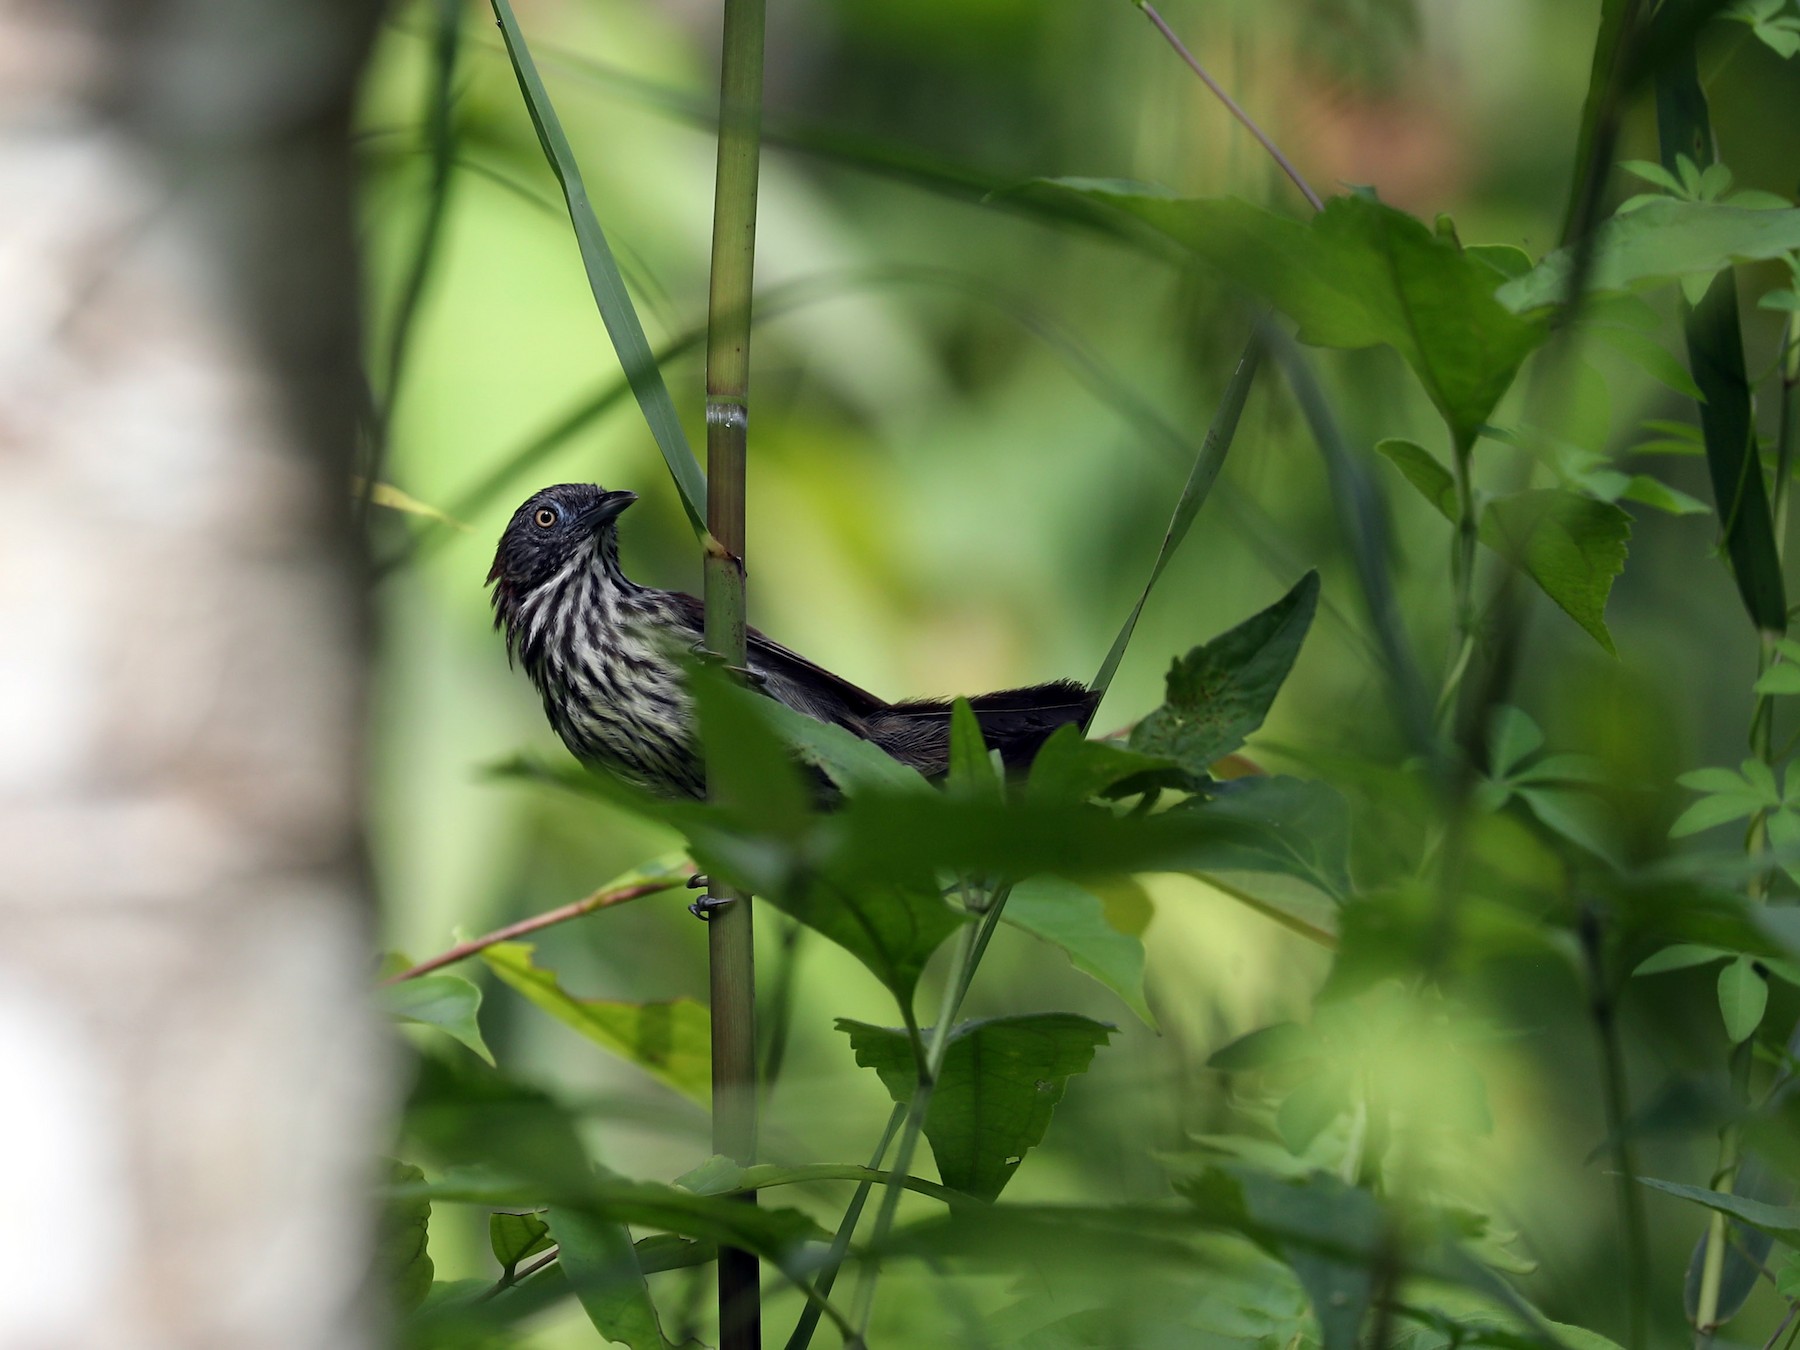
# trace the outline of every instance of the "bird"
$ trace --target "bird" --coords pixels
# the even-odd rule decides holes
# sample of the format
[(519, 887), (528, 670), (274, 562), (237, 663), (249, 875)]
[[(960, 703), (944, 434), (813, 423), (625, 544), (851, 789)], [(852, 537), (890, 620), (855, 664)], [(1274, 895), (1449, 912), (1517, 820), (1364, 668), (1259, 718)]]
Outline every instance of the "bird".
[[(496, 629), (503, 631), (509, 663), (521, 666), (539, 693), (551, 727), (575, 757), (659, 798), (698, 799), (705, 797), (704, 761), (686, 674), (697, 656), (704, 655), (702, 601), (688, 594), (638, 585), (625, 575), (619, 563), (618, 521), (638, 495), (584, 482), (542, 488), (518, 506), (501, 537), (488, 579)], [(844, 728), (933, 780), (948, 771), (952, 700), (939, 698), (886, 701), (750, 628), (743, 677), (749, 689), (819, 721)], [(1099, 695), (1067, 679), (976, 696), (969, 700), (989, 749), (997, 750), (1009, 774), (1022, 773), (1055, 730), (1071, 724), (1085, 732)]]

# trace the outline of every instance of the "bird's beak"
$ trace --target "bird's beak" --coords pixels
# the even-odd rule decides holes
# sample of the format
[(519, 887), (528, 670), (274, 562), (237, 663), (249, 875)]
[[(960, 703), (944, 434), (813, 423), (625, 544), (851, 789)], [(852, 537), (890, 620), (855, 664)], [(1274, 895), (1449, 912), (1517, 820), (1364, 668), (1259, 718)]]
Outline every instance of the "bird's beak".
[(638, 500), (638, 494), (628, 490), (620, 490), (607, 493), (590, 511), (589, 518), (595, 527), (613, 522), (626, 509)]

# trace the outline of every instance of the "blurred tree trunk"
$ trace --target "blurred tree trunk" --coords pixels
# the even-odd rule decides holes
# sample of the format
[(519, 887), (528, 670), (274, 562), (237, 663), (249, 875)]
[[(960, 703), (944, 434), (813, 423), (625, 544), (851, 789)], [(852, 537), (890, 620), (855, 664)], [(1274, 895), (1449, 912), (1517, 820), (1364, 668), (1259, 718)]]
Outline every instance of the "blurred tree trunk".
[(0, 1344), (9, 1347), (328, 1347), (353, 1350), (374, 1341), (366, 1203), (387, 1102), (384, 1042), (365, 995), (369, 940), (358, 817), (364, 620), (347, 485), (360, 385), (348, 129), (351, 99), (378, 8), (358, 0), (0, 0), (0, 1085)]

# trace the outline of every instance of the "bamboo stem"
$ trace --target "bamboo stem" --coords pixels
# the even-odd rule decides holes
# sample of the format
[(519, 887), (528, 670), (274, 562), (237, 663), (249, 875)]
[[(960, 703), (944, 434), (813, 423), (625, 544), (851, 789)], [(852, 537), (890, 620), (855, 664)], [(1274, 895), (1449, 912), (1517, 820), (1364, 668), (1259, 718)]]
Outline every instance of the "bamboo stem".
[[(709, 301), (706, 386), (708, 533), (704, 566), (705, 640), (707, 648), (733, 667), (745, 664), (745, 495), (749, 369), (765, 19), (765, 0), (725, 0), (719, 129)], [(750, 897), (716, 886), (711, 898), (731, 902), (711, 912), (709, 939), (715, 1152), (746, 1166), (754, 1161), (756, 1147), (756, 1038), (752, 909)], [(752, 1254), (725, 1247), (717, 1267), (721, 1350), (760, 1350), (760, 1314), (757, 1261)]]

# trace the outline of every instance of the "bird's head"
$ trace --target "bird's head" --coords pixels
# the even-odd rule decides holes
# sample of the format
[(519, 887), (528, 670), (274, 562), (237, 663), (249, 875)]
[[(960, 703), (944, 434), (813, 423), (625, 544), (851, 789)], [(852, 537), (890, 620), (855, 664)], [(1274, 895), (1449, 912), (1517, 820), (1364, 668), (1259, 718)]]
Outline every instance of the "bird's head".
[(616, 565), (615, 521), (638, 497), (629, 490), (609, 491), (594, 484), (563, 484), (537, 491), (515, 511), (501, 538), (487, 581), (496, 585), (496, 602), (520, 598), (556, 575), (575, 556), (597, 546), (598, 555)]

